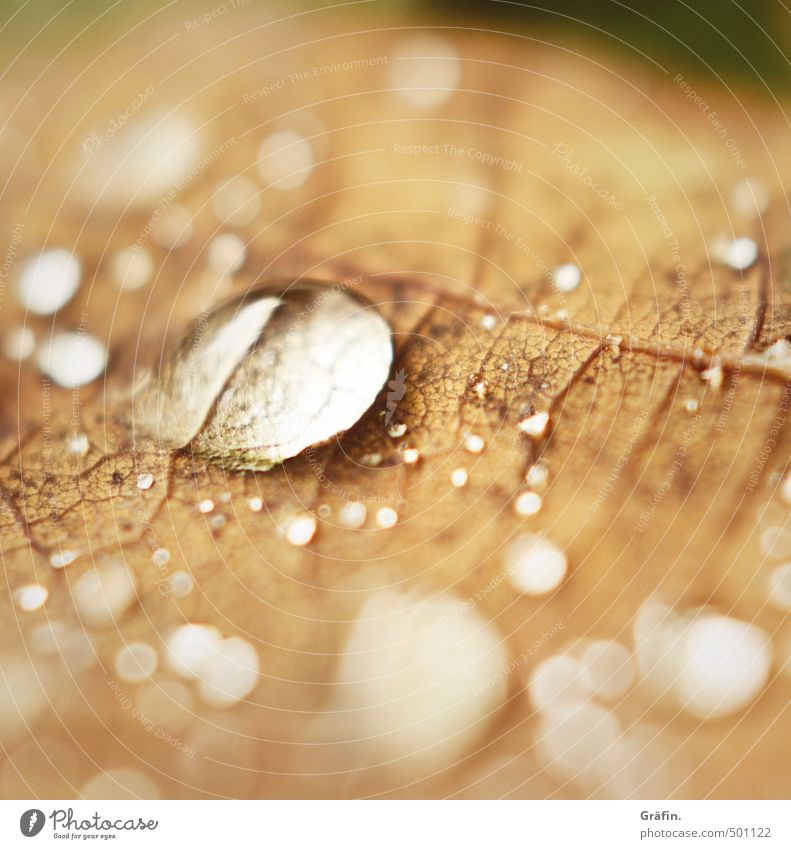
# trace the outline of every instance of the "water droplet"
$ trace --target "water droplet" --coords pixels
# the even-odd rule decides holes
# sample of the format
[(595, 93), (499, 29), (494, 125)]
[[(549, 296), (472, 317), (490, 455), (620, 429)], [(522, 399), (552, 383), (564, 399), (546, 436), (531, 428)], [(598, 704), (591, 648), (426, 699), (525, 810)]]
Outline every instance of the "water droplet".
[(170, 447), (179, 448), (191, 443), (194, 452), (229, 468), (266, 470), (312, 445), (324, 443), (352, 426), (370, 407), (388, 377), (392, 356), (391, 330), (370, 303), (337, 287), (308, 281), (290, 286), (262, 287), (223, 304), (196, 322), (164, 363), (158, 378), (136, 393), (135, 422)]
[(550, 657), (543, 661), (532, 671), (528, 683), (528, 692), (532, 705), (539, 711), (551, 710), (555, 705), (568, 701), (574, 702), (586, 700), (590, 694), (583, 681), (581, 664), (569, 654), (561, 653)]
[(154, 482), (154, 478), (153, 474), (149, 473), (142, 473), (138, 475), (137, 482), (137, 488), (144, 491), (149, 489), (153, 486)]
[(360, 459), (361, 465), (369, 467), (376, 467), (380, 465), (383, 459), (382, 454), (378, 452), (366, 453)]
[(223, 275), (231, 275), (240, 269), (246, 260), (246, 247), (244, 241), (234, 234), (226, 233), (217, 236), (210, 242), (208, 252), (208, 265), (214, 270)]
[(776, 607), (781, 610), (791, 610), (791, 564), (784, 564), (773, 569), (770, 574), (768, 581), (768, 592), (770, 602)]
[(191, 238), (194, 229), (193, 222), (193, 217), (190, 211), (182, 206), (176, 205), (168, 208), (155, 223), (152, 234), (155, 241), (162, 247), (168, 249), (176, 249), (184, 245)]
[(69, 453), (81, 457), (86, 456), (90, 448), (90, 444), (87, 435), (83, 433), (79, 433), (71, 436), (67, 442), (67, 449)]
[(317, 530), (317, 520), (313, 515), (305, 515), (296, 517), (289, 522), (286, 531), (286, 538), (292, 545), (299, 546), (304, 546), (311, 542)]
[(538, 412), (522, 419), (518, 425), (520, 431), (533, 439), (538, 439), (542, 437), (546, 431), (549, 421), (549, 412)]
[(753, 701), (767, 682), (771, 668), (772, 658), (769, 641), (764, 632), (754, 626), (736, 619), (715, 614), (705, 614), (691, 624), (685, 634), (679, 684), (679, 699), (686, 710), (702, 718), (722, 716), (738, 711)]
[(259, 663), (256, 651), (250, 643), (239, 637), (231, 637), (223, 640), (218, 649), (208, 660), (200, 675), (199, 691), (204, 701), (213, 706), (223, 708), (234, 704), (250, 694), (258, 681), (259, 671)]
[(460, 77), (460, 65), (457, 53), (452, 44), (445, 39), (437, 36), (420, 34), (407, 38), (398, 45), (390, 65), (391, 84), (401, 98), (413, 105), (424, 108), (437, 107), (447, 100), (458, 86)]
[(342, 506), (339, 512), (339, 521), (345, 527), (352, 529), (357, 529), (363, 526), (365, 522), (367, 514), (367, 509), (364, 503), (357, 501), (349, 501)]
[(241, 227), (251, 223), (259, 213), (261, 208), (260, 191), (258, 187), (251, 179), (240, 175), (229, 179), (218, 186), (212, 198), (213, 209), (219, 221), (235, 226)]
[(750, 237), (743, 237), (735, 239), (724, 247), (723, 258), (724, 262), (731, 267), (737, 270), (744, 270), (748, 268), (756, 261), (758, 254), (758, 249), (756, 244)]
[(159, 567), (165, 566), (170, 560), (171, 556), (169, 550), (165, 548), (157, 548), (152, 554), (152, 562)]
[(123, 680), (132, 683), (140, 682), (151, 676), (156, 670), (158, 659), (156, 650), (151, 646), (142, 642), (133, 642), (120, 649), (116, 655), (114, 664), (117, 675)]
[(709, 368), (705, 370), (701, 373), (701, 377), (706, 381), (713, 390), (717, 390), (721, 388), (724, 377), (722, 368), (717, 362)]
[(380, 528), (391, 528), (398, 522), (398, 513), (393, 507), (381, 507), (377, 512), (376, 517), (376, 521)]
[(179, 627), (171, 634), (167, 641), (167, 658), (170, 666), (181, 678), (190, 679), (200, 677), (218, 653), (222, 640), (220, 633), (216, 628), (199, 624), (188, 624)]
[(418, 449), (412, 448), (406, 448), (403, 452), (403, 462), (406, 464), (413, 465), (417, 463), (420, 459), (420, 453)]
[(580, 284), (582, 277), (581, 271), (579, 267), (572, 263), (565, 263), (555, 269), (553, 273), (553, 282), (556, 288), (564, 293), (569, 293), (575, 290)]
[(468, 452), (474, 454), (479, 454), (484, 450), (485, 444), (483, 438), (478, 435), (470, 434), (464, 439), (464, 449)]
[(369, 596), (350, 632), (340, 663), (330, 716), (344, 739), (362, 740), (385, 761), (400, 759), (402, 768), (417, 767), (423, 776), (432, 770), (454, 764), (483, 737), (505, 698), (508, 660), (502, 638), (490, 622), (456, 596), (441, 594), (426, 598), (383, 590)]
[(791, 474), (787, 474), (783, 479), (780, 488), (781, 499), (787, 504), (791, 505)]
[(107, 362), (107, 352), (105, 346), (95, 338), (84, 332), (59, 332), (54, 334), (40, 350), (37, 357), (37, 362), (40, 369), (59, 385), (68, 388), (75, 388), (87, 384), (103, 373)]
[(138, 770), (127, 768), (112, 768), (97, 774), (81, 787), (79, 792), (81, 797), (96, 800), (120, 800), (159, 799), (160, 795), (156, 784)]
[(755, 218), (761, 215), (767, 208), (769, 201), (769, 193), (763, 183), (757, 179), (748, 177), (736, 183), (732, 190), (730, 198), (732, 208), (736, 213), (748, 218)]
[(610, 778), (610, 760), (608, 755), (619, 743), (621, 736), (620, 726), (615, 716), (605, 708), (589, 702), (571, 702), (557, 705), (552, 711), (543, 713), (537, 730), (536, 753), (539, 760), (552, 770), (571, 780), (594, 784)]
[(194, 582), (192, 577), (189, 573), (182, 570), (178, 570), (171, 575), (168, 581), (168, 589), (169, 593), (178, 597), (185, 597), (191, 592), (194, 586)]
[(544, 490), (548, 484), (549, 476), (549, 471), (546, 465), (540, 462), (530, 466), (527, 471), (525, 477), (525, 481), (529, 487), (535, 490)]
[(17, 589), (14, 593), (14, 601), (21, 611), (30, 612), (40, 609), (46, 603), (48, 596), (48, 590), (43, 586), (36, 584), (28, 584)]
[(75, 294), (79, 286), (81, 275), (81, 264), (78, 258), (68, 250), (59, 248), (47, 250), (24, 261), (16, 281), (15, 291), (21, 303), (31, 312), (41, 315), (51, 315), (66, 304)]
[(775, 559), (782, 559), (791, 556), (791, 530), (784, 527), (777, 526), (773, 526), (766, 529), (761, 536), (761, 546), (763, 551), (766, 555)]
[(771, 646), (766, 634), (755, 626), (732, 617), (724, 616), (709, 607), (680, 616), (666, 605), (649, 599), (642, 607), (634, 626), (636, 657), (641, 675), (661, 695), (673, 694), (679, 705), (692, 714), (703, 719), (715, 718), (739, 711), (755, 699), (768, 680), (772, 662)]
[(264, 140), (259, 151), (258, 170), (264, 182), (272, 188), (282, 191), (290, 190), (302, 186), (310, 175), (314, 167), (314, 155), (311, 143), (299, 133), (293, 130), (287, 129), (274, 132)]
[(482, 317), (481, 321), (481, 325), (484, 330), (490, 331), (494, 330), (497, 326), (497, 317), (491, 314), (487, 314)]
[(50, 555), (50, 563), (53, 568), (63, 568), (73, 563), (79, 557), (79, 552), (74, 550), (65, 549)]
[(450, 479), (453, 486), (457, 488), (464, 487), (468, 481), (468, 472), (463, 468), (456, 468), (451, 474)]
[(198, 509), (200, 513), (205, 514), (211, 513), (214, 509), (215, 506), (213, 500), (209, 499), (205, 499), (198, 503)]
[(699, 410), (699, 402), (694, 399), (690, 399), (684, 402), (684, 408), (687, 413), (691, 415), (695, 415)]
[(123, 564), (115, 564), (94, 569), (81, 576), (74, 588), (74, 599), (81, 616), (90, 624), (100, 626), (107, 625), (116, 620), (132, 603), (136, 597), (135, 581), (128, 569)]
[(518, 495), (514, 503), (514, 507), (516, 514), (525, 517), (534, 515), (540, 511), (542, 506), (542, 499), (538, 493), (531, 491), (525, 491)]
[(30, 357), (35, 349), (35, 335), (29, 327), (22, 326), (11, 329), (4, 334), (3, 341), (3, 352), (6, 357), (14, 361), (19, 362), (24, 360)]
[(556, 589), (565, 577), (567, 570), (567, 560), (565, 554), (557, 545), (547, 538), (536, 534), (525, 534), (515, 539), (507, 546), (505, 560), (511, 582), (517, 591), (530, 595), (543, 595)]
[(154, 261), (150, 253), (139, 244), (119, 251), (112, 258), (110, 264), (110, 277), (113, 283), (120, 289), (124, 291), (135, 291), (146, 285), (150, 280), (154, 272)]
[(583, 678), (594, 695), (605, 700), (612, 700), (622, 697), (634, 683), (635, 671), (631, 653), (621, 643), (606, 641), (594, 641), (584, 650), (581, 660)]
[(260, 512), (263, 508), (263, 502), (262, 498), (258, 497), (253, 497), (248, 500), (248, 506), (251, 511), (256, 512)]
[(168, 113), (156, 112), (142, 120), (136, 117), (106, 141), (96, 136), (90, 137), (83, 145), (84, 165), (78, 178), (78, 189), (88, 201), (104, 204), (146, 207), (157, 204), (179, 184), (184, 184), (195, 176), (194, 169), (199, 160), (202, 146), (199, 137), (199, 130), (186, 114), (174, 112)]

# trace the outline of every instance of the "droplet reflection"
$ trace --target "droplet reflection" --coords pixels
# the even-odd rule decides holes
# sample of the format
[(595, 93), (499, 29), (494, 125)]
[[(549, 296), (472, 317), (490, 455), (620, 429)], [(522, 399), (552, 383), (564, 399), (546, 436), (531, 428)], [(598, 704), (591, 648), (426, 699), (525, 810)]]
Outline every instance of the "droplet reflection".
[(265, 470), (315, 444), (325, 442), (353, 425), (369, 409), (388, 376), (393, 355), (390, 328), (370, 303), (340, 287), (309, 281), (297, 284), (262, 287), (226, 302), (197, 320), (174, 351), (164, 358), (158, 377), (135, 393), (134, 428), (156, 438), (167, 447), (180, 448), (190, 443), (194, 452), (228, 468)]

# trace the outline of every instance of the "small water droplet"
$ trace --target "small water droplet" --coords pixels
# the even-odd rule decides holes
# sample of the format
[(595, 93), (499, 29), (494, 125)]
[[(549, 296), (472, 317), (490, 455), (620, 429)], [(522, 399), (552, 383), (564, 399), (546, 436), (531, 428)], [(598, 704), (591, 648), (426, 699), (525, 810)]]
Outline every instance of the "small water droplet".
[(263, 141), (259, 153), (258, 167), (259, 173), (266, 184), (275, 189), (285, 191), (302, 186), (310, 175), (314, 167), (314, 152), (310, 141), (294, 130), (286, 129), (274, 132)]
[(516, 499), (514, 504), (514, 508), (517, 515), (525, 517), (534, 515), (540, 511), (542, 506), (542, 499), (538, 493), (531, 491), (526, 491), (519, 494)]
[(787, 563), (777, 567), (771, 571), (768, 581), (768, 593), (770, 602), (777, 608), (781, 610), (791, 610), (791, 564)]
[(464, 487), (468, 481), (468, 472), (462, 467), (456, 469), (452, 472), (450, 477), (452, 485), (457, 488)]
[(546, 431), (549, 421), (549, 412), (537, 412), (521, 420), (518, 425), (520, 431), (533, 439), (538, 439), (542, 437)]
[(370, 303), (342, 288), (309, 281), (289, 286), (265, 286), (228, 301), (194, 323), (180, 344), (165, 360), (157, 380), (151, 381), (135, 394), (134, 423), (170, 447), (179, 448), (189, 444), (195, 453), (229, 468), (265, 470), (313, 445), (324, 443), (351, 427), (370, 407), (388, 376), (393, 355), (390, 328)]
[(701, 373), (701, 377), (706, 381), (713, 390), (717, 390), (721, 388), (724, 379), (723, 370), (719, 363), (715, 362), (712, 366)]
[(760, 180), (748, 177), (736, 183), (732, 190), (730, 198), (732, 210), (737, 213), (747, 218), (755, 218), (761, 215), (767, 208), (769, 201), (769, 192)]
[(116, 672), (119, 678), (130, 683), (137, 683), (151, 676), (156, 670), (158, 659), (156, 650), (147, 643), (139, 642), (133, 642), (121, 648), (116, 655), (114, 664)]
[(182, 597), (186, 596), (193, 590), (194, 583), (192, 576), (187, 572), (182, 570), (178, 570), (171, 575), (168, 581), (168, 587), (169, 593), (178, 597)]
[(30, 357), (35, 349), (36, 340), (33, 331), (28, 327), (23, 326), (10, 329), (4, 334), (3, 341), (3, 352), (6, 357), (16, 362), (20, 362)]
[(564, 293), (569, 293), (575, 290), (580, 284), (582, 277), (581, 270), (576, 264), (570, 263), (565, 263), (555, 269), (553, 273), (553, 283), (558, 290)]
[(65, 305), (75, 294), (79, 286), (81, 275), (81, 263), (74, 254), (63, 248), (44, 250), (38, 255), (29, 258), (23, 263), (16, 281), (15, 291), (21, 303), (31, 312), (41, 315), (51, 315)]
[(376, 521), (380, 528), (391, 528), (398, 522), (398, 513), (393, 507), (381, 507), (377, 512), (376, 517)]
[(758, 256), (758, 248), (755, 242), (749, 237), (742, 237), (734, 240), (723, 247), (721, 256), (724, 262), (732, 268), (738, 270), (744, 270), (750, 267), (756, 260)]
[(401, 98), (411, 104), (423, 108), (437, 107), (447, 100), (458, 86), (461, 70), (457, 52), (453, 45), (443, 37), (427, 34), (418, 34), (404, 39), (397, 47), (390, 66), (391, 84)]
[(553, 542), (547, 538), (536, 534), (525, 534), (515, 539), (508, 545), (505, 556), (506, 564), (512, 584), (520, 592), (530, 595), (543, 595), (557, 588), (565, 577), (567, 570), (567, 560), (563, 551)]
[(251, 223), (260, 212), (261, 205), (259, 188), (250, 178), (240, 175), (229, 179), (217, 187), (212, 198), (212, 204), (214, 212), (220, 222), (240, 227)]
[(239, 637), (229, 637), (222, 641), (215, 655), (209, 658), (200, 676), (199, 690), (202, 697), (208, 704), (220, 708), (227, 707), (243, 699), (250, 694), (258, 681), (259, 669), (259, 660), (254, 647), (247, 641)]
[(613, 700), (622, 697), (632, 686), (635, 676), (635, 670), (631, 652), (620, 643), (603, 640), (593, 642), (586, 647), (581, 658), (581, 665), (583, 678), (593, 695), (605, 700)]
[(17, 589), (14, 593), (14, 598), (15, 602), (20, 609), (26, 612), (30, 612), (40, 609), (46, 603), (48, 596), (48, 590), (43, 586), (36, 584), (28, 584)]
[(525, 481), (530, 488), (534, 490), (543, 491), (547, 486), (549, 479), (549, 470), (545, 464), (540, 462), (532, 465), (528, 468), (525, 477)]
[(417, 464), (421, 456), (419, 450), (414, 448), (406, 448), (403, 452), (403, 463), (411, 465)]
[(119, 250), (112, 258), (110, 264), (110, 276), (113, 283), (120, 289), (124, 291), (135, 291), (146, 285), (150, 280), (154, 272), (154, 261), (150, 253), (144, 248), (139, 245)]
[(288, 524), (286, 531), (286, 538), (292, 545), (299, 546), (304, 546), (311, 542), (317, 530), (317, 521), (315, 517), (311, 515), (303, 515), (292, 519)]
[(86, 456), (90, 448), (90, 444), (87, 435), (83, 433), (79, 433), (71, 436), (67, 442), (67, 448), (68, 452), (76, 456), (82, 457)]
[(101, 626), (109, 624), (118, 618), (132, 603), (136, 597), (135, 579), (123, 564), (114, 564), (94, 569), (81, 576), (74, 588), (74, 599), (81, 616), (91, 624)]
[(107, 359), (107, 350), (103, 344), (85, 332), (68, 332), (56, 332), (39, 351), (37, 361), (39, 367), (43, 373), (47, 375), (58, 384), (66, 388), (76, 388), (91, 382), (105, 370)]
[(260, 512), (263, 508), (263, 502), (262, 498), (258, 497), (251, 497), (248, 501), (248, 505), (250, 510), (254, 512)]
[(222, 638), (218, 630), (214, 627), (198, 624), (187, 624), (179, 627), (167, 638), (167, 657), (170, 667), (182, 678), (189, 679), (198, 678), (216, 656), (220, 648)]
[(468, 453), (479, 454), (484, 450), (485, 444), (483, 438), (478, 435), (470, 434), (464, 439), (464, 448)]
[(214, 509), (214, 504), (213, 500), (209, 499), (203, 499), (198, 505), (198, 509), (202, 514), (206, 514), (211, 513)]
[(170, 560), (171, 555), (168, 549), (164, 548), (157, 548), (152, 554), (152, 562), (159, 567), (165, 566)]
[(339, 512), (339, 521), (345, 527), (352, 529), (357, 529), (363, 526), (365, 522), (367, 513), (367, 509), (364, 503), (357, 501), (349, 501), (343, 505)]
[(208, 263), (210, 268), (222, 275), (231, 275), (240, 269), (246, 260), (246, 245), (236, 234), (226, 233), (213, 238), (209, 245), (208, 254)]
[(137, 482), (137, 488), (144, 491), (149, 489), (153, 486), (154, 482), (154, 478), (153, 474), (149, 473), (142, 473), (138, 475)]
[(155, 223), (152, 234), (155, 241), (162, 247), (168, 249), (177, 249), (187, 243), (192, 236), (194, 231), (193, 216), (187, 208), (179, 205), (175, 205), (168, 208)]
[(487, 314), (482, 317), (481, 321), (481, 325), (484, 330), (490, 331), (494, 330), (497, 326), (498, 321), (496, 316), (491, 314)]
[(791, 530), (780, 526), (771, 526), (764, 531), (761, 537), (761, 545), (762, 549), (766, 555), (775, 559), (782, 559), (791, 556)]
[(50, 559), (50, 563), (53, 568), (63, 568), (73, 563), (79, 557), (79, 552), (74, 550), (65, 549), (59, 552), (51, 554)]

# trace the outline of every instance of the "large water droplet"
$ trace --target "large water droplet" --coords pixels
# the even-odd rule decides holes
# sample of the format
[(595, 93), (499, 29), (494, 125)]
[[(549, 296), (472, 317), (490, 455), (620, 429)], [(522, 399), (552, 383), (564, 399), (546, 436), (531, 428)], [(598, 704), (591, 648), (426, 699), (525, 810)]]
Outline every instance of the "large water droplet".
[(226, 302), (196, 321), (179, 344), (162, 362), (159, 375), (135, 394), (134, 426), (172, 449), (190, 445), (196, 453), (229, 468), (265, 470), (315, 444), (323, 443), (355, 424), (374, 401), (388, 376), (392, 359), (391, 330), (371, 303), (339, 286), (307, 281), (291, 285), (281, 284), (261, 287)]

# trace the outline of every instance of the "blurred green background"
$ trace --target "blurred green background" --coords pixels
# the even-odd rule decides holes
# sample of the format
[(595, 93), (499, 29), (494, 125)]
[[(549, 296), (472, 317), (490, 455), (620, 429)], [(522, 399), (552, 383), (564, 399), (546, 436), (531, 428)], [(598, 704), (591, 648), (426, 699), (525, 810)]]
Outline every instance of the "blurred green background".
[[(577, 50), (587, 44), (596, 52), (609, 52), (625, 57), (644, 54), (657, 62), (686, 73), (719, 78), (727, 84), (749, 85), (774, 91), (791, 83), (791, 10), (780, 0), (624, 0), (539, 0), (533, 3), (516, 0), (374, 0), (350, 4), (349, 13), (355, 21), (364, 13), (393, 18), (406, 14), (436, 25), (468, 25), (530, 33), (556, 43), (573, 42)], [(152, 14), (196, 15), (222, 5), (224, 0), (64, 0), (3, 0), (3, 21), (0, 30), (0, 43), (16, 49), (33, 37), (63, 45), (82, 32), (81, 39), (107, 28), (119, 28)], [(316, 0), (312, 2), (249, 0), (245, 8), (270, 16), (339, 5), (338, 0)]]

